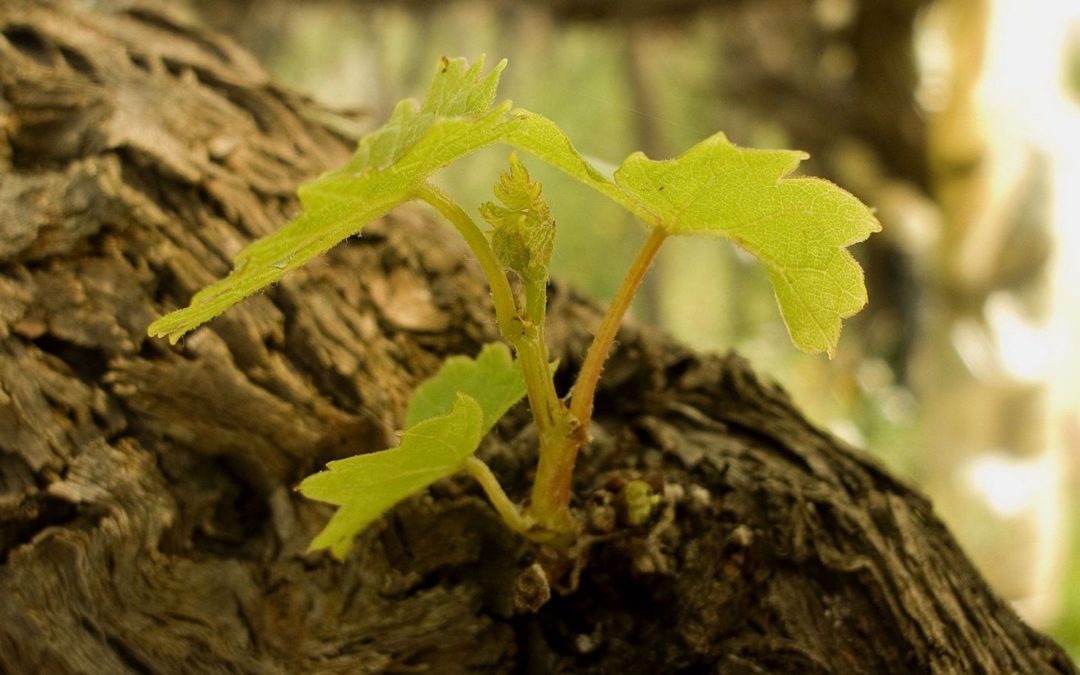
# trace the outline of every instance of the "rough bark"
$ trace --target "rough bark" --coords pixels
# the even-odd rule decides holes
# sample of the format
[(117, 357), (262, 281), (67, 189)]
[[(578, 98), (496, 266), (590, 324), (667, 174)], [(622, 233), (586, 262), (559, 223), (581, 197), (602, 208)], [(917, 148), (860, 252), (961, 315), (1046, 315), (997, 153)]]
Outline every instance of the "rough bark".
[[(273, 230), (295, 212), (294, 185), (345, 157), (350, 144), (333, 130), (349, 128), (324, 110), (274, 85), (248, 57), (225, 41), (148, 10), (120, 9), (97, 15), (66, 5), (12, 3), (0, 7), (0, 524), (0, 671), (16, 673), (519, 672), (1075, 673), (1060, 648), (1025, 626), (979, 577), (921, 497), (857, 452), (807, 424), (780, 389), (759, 382), (741, 359), (696, 356), (645, 330), (627, 329), (598, 401), (597, 442), (583, 464), (577, 487), (591, 526), (578, 583), (532, 614), (514, 606), (533, 553), (501, 526), (467, 479), (450, 480), (404, 503), (362, 536), (344, 565), (303, 551), (329, 511), (294, 495), (290, 486), (329, 459), (389, 445), (409, 390), (449, 353), (472, 352), (494, 336), (483, 281), (461, 247), (420, 213), (403, 209), (172, 348), (144, 336), (147, 323), (229, 269), (228, 260), (244, 242)], [(553, 350), (571, 372), (599, 315), (592, 305), (559, 289), (553, 293)], [(510, 489), (522, 495), (532, 455), (532, 431), (518, 410), (483, 451)], [(626, 528), (611, 519), (610, 502), (621, 481), (638, 474), (664, 487), (664, 506), (648, 527)]]

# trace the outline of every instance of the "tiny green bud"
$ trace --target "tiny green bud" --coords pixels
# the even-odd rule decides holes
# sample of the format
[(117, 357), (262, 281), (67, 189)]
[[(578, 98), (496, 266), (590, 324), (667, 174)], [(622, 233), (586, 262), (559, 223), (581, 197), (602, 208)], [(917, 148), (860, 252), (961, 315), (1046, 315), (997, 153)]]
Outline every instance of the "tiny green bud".
[(623, 498), (625, 503), (626, 523), (631, 526), (638, 526), (647, 522), (651, 517), (657, 504), (660, 500), (660, 496), (654, 492), (651, 486), (643, 480), (633, 480), (628, 483), (623, 490)]

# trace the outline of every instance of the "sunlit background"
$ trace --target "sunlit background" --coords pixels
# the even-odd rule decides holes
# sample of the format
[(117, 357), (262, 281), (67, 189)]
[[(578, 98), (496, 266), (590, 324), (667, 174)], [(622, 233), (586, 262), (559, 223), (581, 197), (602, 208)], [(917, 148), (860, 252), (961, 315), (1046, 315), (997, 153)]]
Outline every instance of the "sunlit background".
[[(719, 129), (740, 145), (800, 148), (813, 153), (804, 170), (831, 178), (876, 208), (885, 230), (856, 251), (867, 270), (871, 306), (847, 326), (835, 360), (798, 354), (791, 346), (762, 269), (723, 242), (673, 241), (662, 254), (633, 312), (700, 350), (736, 350), (786, 387), (811, 418), (872, 453), (925, 491), (989, 580), (1034, 625), (1051, 633), (1080, 659), (1080, 264), (1080, 2), (1073, 0), (777, 0), (702, 2), (690, 0), (573, 0), (413, 2), (188, 0), (191, 16), (232, 35), (254, 52), (277, 78), (358, 120), (360, 130), (378, 125), (400, 97), (421, 95), (439, 56), (509, 58), (502, 94), (557, 121), (585, 153), (615, 162), (637, 148), (656, 158), (672, 156)], [(536, 166), (559, 224), (555, 274), (600, 300), (609, 297), (644, 234), (624, 213), (552, 171)], [(486, 151), (441, 180), (463, 201), (474, 205), (487, 198), (506, 151)]]

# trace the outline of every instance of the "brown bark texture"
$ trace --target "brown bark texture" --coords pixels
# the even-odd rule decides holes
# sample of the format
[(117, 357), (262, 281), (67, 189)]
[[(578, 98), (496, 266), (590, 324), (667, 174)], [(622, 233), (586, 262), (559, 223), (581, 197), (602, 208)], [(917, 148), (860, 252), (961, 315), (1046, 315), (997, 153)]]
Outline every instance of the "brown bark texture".
[[(401, 672), (1076, 673), (1060, 648), (1028, 627), (987, 587), (919, 494), (886, 474), (874, 461), (809, 425), (780, 390), (758, 380), (740, 358), (696, 356), (643, 328), (626, 328), (600, 394), (594, 443), (578, 475), (578, 506), (589, 519), (578, 562), (539, 609), (528, 595), (534, 552), (502, 527), (469, 479), (450, 479), (405, 502), (361, 536), (345, 564), (304, 550), (331, 512), (293, 493), (295, 483), (331, 459), (392, 445), (409, 391), (450, 353), (472, 353), (495, 335), (483, 279), (462, 246), (424, 213), (403, 209), (174, 346), (145, 337), (147, 323), (229, 269), (229, 261), (244, 243), (274, 230), (296, 213), (295, 185), (347, 157), (351, 123), (273, 84), (251, 58), (223, 38), (189, 27), (159, 11), (121, 4), (93, 13), (77, 5), (14, 1), (0, 10), (0, 673), (397, 673)], [(557, 286), (552, 292), (552, 348), (565, 373), (574, 371), (600, 315), (592, 304)], [(517, 409), (481, 451), (514, 495), (522, 495), (535, 454), (533, 430)], [(621, 484), (642, 476), (664, 493), (652, 523), (625, 527), (614, 507)]]

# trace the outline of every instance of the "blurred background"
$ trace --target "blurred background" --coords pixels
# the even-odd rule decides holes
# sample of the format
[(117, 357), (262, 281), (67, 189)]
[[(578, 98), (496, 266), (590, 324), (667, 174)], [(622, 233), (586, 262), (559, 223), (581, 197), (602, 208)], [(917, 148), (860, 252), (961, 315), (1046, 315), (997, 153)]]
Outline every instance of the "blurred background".
[[(381, 124), (399, 98), (422, 95), (440, 55), (510, 59), (501, 95), (557, 121), (583, 152), (615, 163), (639, 148), (655, 159), (673, 156), (719, 129), (741, 146), (802, 148), (813, 155), (801, 171), (830, 178), (875, 207), (885, 231), (855, 249), (867, 272), (870, 306), (847, 324), (835, 360), (796, 353), (788, 338), (762, 267), (722, 241), (669, 241), (632, 312), (701, 350), (736, 350), (789, 390), (811, 419), (873, 454), (925, 491), (991, 583), (1034, 625), (1049, 632), (1080, 659), (1080, 315), (1080, 2), (1073, 0), (466, 0), (380, 3), (357, 0), (186, 0), (190, 18), (231, 35), (256, 54), (277, 79), (344, 113), (360, 133)], [(532, 172), (542, 179), (558, 224), (555, 275), (601, 301), (609, 297), (643, 238), (642, 229), (616, 207), (533, 161)], [(442, 177), (443, 184), (468, 205), (484, 201), (505, 161), (506, 151), (495, 148)]]

